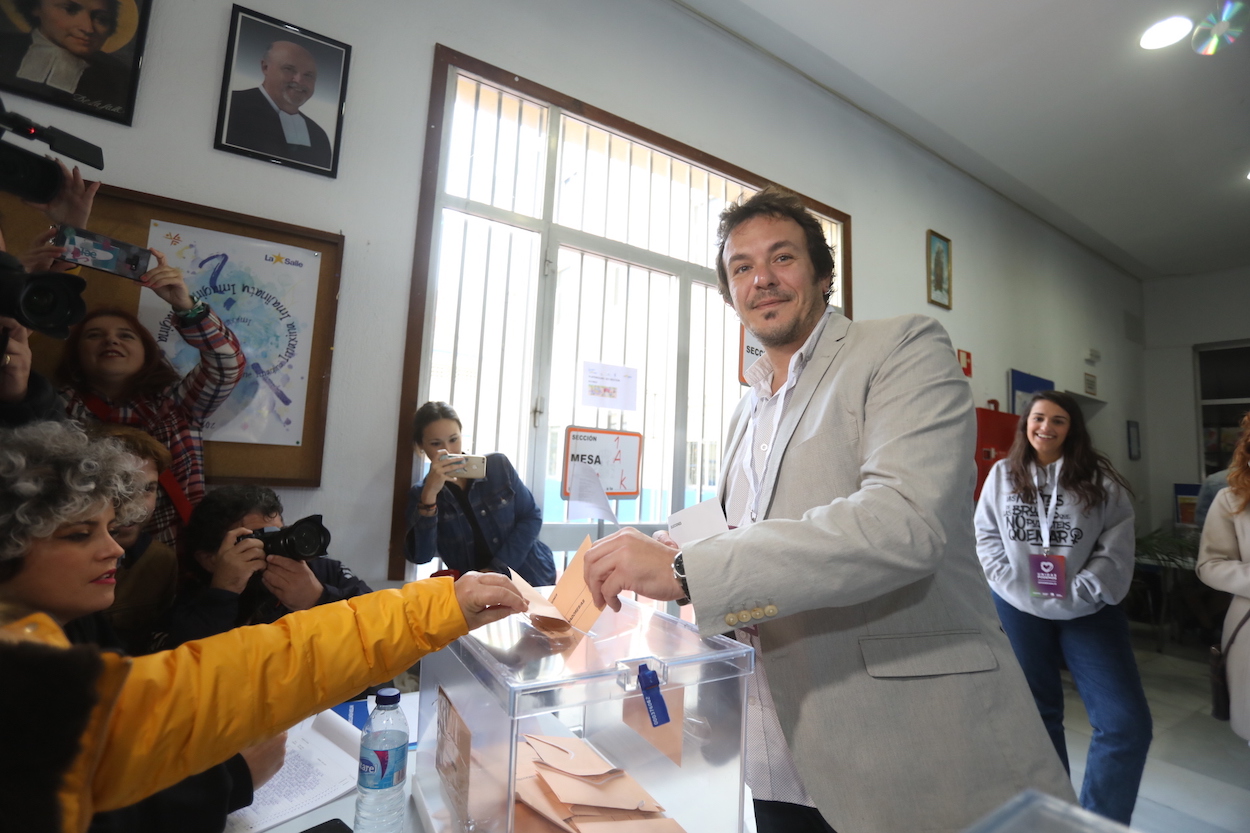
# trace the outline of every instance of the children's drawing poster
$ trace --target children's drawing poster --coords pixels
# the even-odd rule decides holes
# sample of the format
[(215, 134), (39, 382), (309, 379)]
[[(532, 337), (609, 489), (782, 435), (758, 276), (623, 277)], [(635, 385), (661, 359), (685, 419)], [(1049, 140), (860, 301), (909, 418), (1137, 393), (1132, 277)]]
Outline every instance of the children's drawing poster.
[[(241, 236), (155, 220), (150, 227), (148, 245), (164, 253), (169, 263), (182, 269), (192, 299), (206, 302), (240, 340), (246, 359), (246, 374), (232, 394), (204, 424), (204, 438), (210, 440), (291, 446), (300, 444), (303, 428), (320, 262), (320, 252)], [(185, 343), (172, 325), (167, 304), (150, 291), (141, 294), (139, 318), (148, 327), (175, 368), (184, 375), (197, 365), (200, 353)]]

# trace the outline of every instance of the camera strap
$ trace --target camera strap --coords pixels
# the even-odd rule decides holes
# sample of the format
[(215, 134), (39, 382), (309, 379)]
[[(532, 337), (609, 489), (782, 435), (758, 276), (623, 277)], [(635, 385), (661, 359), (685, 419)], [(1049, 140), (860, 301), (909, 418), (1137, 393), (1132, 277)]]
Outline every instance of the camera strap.
[[(184, 489), (174, 474), (172, 468), (168, 468), (158, 476), (158, 481), (184, 525), (188, 523), (193, 509)], [(94, 393), (82, 394), (82, 399), (87, 408), (102, 422), (121, 424), (128, 424), (121, 420), (110, 406)]]

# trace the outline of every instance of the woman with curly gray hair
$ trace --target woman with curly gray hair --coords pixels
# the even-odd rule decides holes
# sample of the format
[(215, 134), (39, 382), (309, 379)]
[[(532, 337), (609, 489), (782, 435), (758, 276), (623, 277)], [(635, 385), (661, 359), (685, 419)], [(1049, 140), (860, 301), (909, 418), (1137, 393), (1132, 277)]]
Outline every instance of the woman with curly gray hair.
[(106, 608), (112, 603), (117, 562), (123, 550), (110, 537), (110, 526), (130, 522), (143, 512), (140, 464), (116, 439), (91, 439), (72, 423), (42, 422), (0, 432), (0, 601), (49, 613), (60, 624)]
[[(165, 652), (133, 658), (83, 645), (70, 647), (60, 624), (105, 607), (112, 601), (115, 565), (122, 551), (109, 534), (110, 525), (131, 520), (143, 490), (138, 465), (114, 440), (88, 439), (80, 429), (65, 423), (39, 423), (0, 432), (0, 587), (0, 727), (7, 748), (23, 750), (9, 766), (0, 761), (0, 808), (4, 808), (4, 830), (86, 832), (95, 813), (126, 808), (279, 733), (315, 712), (339, 703), (365, 687), (383, 682), (472, 629), (526, 609), (527, 603), (504, 576), (468, 573), (458, 581), (439, 577), (290, 614), (275, 624), (241, 628)], [(54, 721), (30, 720), (29, 715), (55, 713)]]

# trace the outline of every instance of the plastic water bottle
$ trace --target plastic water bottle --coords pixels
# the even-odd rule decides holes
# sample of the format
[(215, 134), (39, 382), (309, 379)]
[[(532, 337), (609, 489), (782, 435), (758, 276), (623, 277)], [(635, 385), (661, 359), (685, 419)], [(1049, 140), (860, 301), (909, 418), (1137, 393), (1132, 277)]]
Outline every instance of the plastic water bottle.
[(376, 695), (376, 705), (362, 731), (354, 833), (404, 833), (406, 816), (404, 789), (408, 751), (408, 724), (400, 707), (400, 692), (394, 688), (383, 688)]

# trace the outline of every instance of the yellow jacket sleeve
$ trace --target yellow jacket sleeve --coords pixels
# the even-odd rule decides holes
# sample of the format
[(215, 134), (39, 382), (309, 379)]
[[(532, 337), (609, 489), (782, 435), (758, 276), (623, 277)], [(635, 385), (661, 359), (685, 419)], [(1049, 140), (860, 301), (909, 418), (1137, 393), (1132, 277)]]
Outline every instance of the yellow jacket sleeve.
[(241, 750), (410, 667), (417, 659), (468, 632), (450, 577), (413, 582), (398, 590), (384, 590), (286, 615), (274, 624), (240, 628), (168, 651), (134, 659), (98, 750), (83, 750), (96, 765), (92, 786), (95, 811), (120, 808), (225, 760)]

